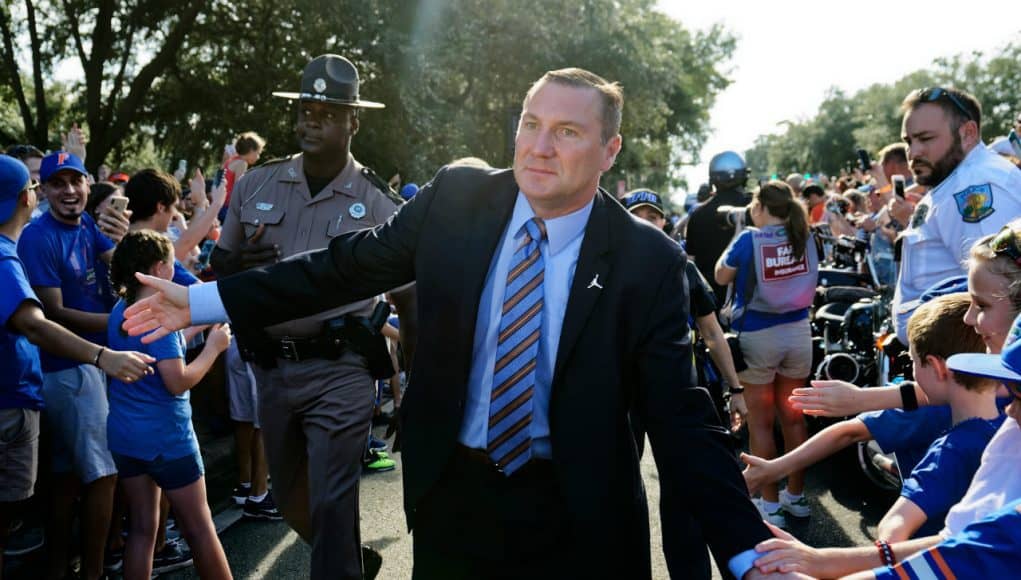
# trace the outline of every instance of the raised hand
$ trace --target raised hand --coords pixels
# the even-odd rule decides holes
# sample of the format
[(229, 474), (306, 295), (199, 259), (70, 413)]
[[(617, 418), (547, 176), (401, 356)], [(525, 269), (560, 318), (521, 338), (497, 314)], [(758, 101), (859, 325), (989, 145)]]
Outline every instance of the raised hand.
[(86, 148), (87, 140), (77, 123), (74, 123), (69, 131), (62, 135), (62, 144), (63, 150), (73, 154), (78, 157), (84, 162), (86, 157)]
[(190, 190), (189, 199), (196, 208), (202, 209), (209, 205), (209, 201), (206, 196), (205, 179), (200, 169), (196, 168), (194, 175), (190, 182)]
[(144, 285), (157, 289), (157, 293), (136, 302), (124, 310), (125, 319), (122, 328), (131, 336), (143, 335), (142, 342), (148, 344), (173, 332), (191, 326), (191, 313), (187, 288), (169, 281), (136, 272), (136, 278)]
[(223, 324), (216, 324), (211, 330), (206, 340), (207, 345), (219, 352), (225, 351), (228, 347), (232, 339), (232, 333), (229, 325)]

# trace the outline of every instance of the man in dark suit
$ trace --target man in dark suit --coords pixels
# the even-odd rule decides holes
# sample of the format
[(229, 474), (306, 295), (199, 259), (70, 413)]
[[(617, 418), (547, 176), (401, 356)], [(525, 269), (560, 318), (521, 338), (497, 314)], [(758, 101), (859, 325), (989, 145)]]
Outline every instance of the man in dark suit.
[[(664, 233), (634, 219), (597, 184), (620, 150), (621, 91), (618, 86), (580, 68), (548, 72), (526, 95), (517, 134), (514, 171), (445, 168), (385, 225), (335, 239), (326, 251), (222, 280), (196, 293), (147, 277), (162, 293), (133, 307), (125, 328), (136, 335), (228, 316), (236, 327), (267, 325), (379, 293), (414, 280), (418, 282), (420, 334), (410, 387), (403, 402), (405, 511), (414, 534), (415, 578), (650, 578), (648, 512), (627, 411), (633, 407), (643, 416), (660, 474), (666, 550), (687, 540), (670, 534), (672, 523), (688, 511), (696, 517), (717, 560), (739, 576), (754, 575), (755, 544), (771, 536), (751, 502), (707, 392), (694, 386), (683, 253)], [(671, 570), (674, 577), (692, 577), (688, 570)], [(703, 570), (704, 562), (691, 562), (690, 571)]]

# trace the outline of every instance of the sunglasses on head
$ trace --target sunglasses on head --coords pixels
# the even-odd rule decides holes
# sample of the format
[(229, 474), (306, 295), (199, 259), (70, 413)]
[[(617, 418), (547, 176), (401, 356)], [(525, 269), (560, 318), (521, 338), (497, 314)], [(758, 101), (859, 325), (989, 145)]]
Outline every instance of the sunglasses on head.
[(958, 97), (946, 89), (938, 87), (932, 88), (920, 89), (918, 92), (918, 98), (923, 102), (935, 102), (946, 97), (968, 120), (974, 121), (975, 119), (970, 111)]
[(1021, 241), (1019, 241), (1019, 235), (1009, 225), (1003, 227), (989, 243), (990, 249), (997, 255), (1003, 254), (1010, 258), (1019, 266), (1021, 266)]

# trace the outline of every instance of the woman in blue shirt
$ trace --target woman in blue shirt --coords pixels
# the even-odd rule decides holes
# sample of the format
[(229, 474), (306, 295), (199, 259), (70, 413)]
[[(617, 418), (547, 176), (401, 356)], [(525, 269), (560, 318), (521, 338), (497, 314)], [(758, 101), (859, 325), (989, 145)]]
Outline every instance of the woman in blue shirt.
[[(734, 284), (731, 328), (739, 333), (739, 344), (748, 368), (739, 374), (748, 410), (749, 437), (751, 454), (770, 459), (777, 455), (773, 435), (774, 419), (779, 419), (786, 449), (793, 449), (806, 440), (807, 430), (802, 414), (785, 404), (793, 389), (803, 386), (811, 370), (812, 353), (808, 309), (814, 298), (818, 274), (818, 257), (810, 244), (807, 211), (785, 182), (771, 181), (755, 192), (749, 210), (753, 224), (733, 240), (716, 265), (715, 278), (720, 285)], [(786, 490), (780, 492), (776, 483), (762, 487), (762, 498), (756, 501), (765, 519), (777, 526), (786, 525), (785, 514), (806, 518), (811, 513), (803, 494), (803, 471), (789, 474)]]
[(128, 233), (115, 250), (110, 269), (111, 283), (122, 299), (115, 305), (109, 319), (108, 338), (111, 348), (131, 348), (148, 353), (156, 359), (156, 373), (130, 386), (112, 379), (109, 388), (108, 443), (117, 467), (129, 509), (129, 529), (124, 558), (124, 578), (150, 578), (159, 514), (160, 487), (167, 494), (185, 538), (191, 548), (201, 578), (232, 578), (207, 504), (201, 455), (191, 420), (189, 390), (197, 384), (229, 344), (231, 337), (227, 326), (213, 327), (200, 354), (191, 364), (184, 364), (185, 334), (179, 331), (148, 344), (143, 344), (140, 337), (130, 337), (120, 329), (125, 307), (153, 292), (136, 281), (135, 272), (141, 272), (170, 280), (174, 273), (174, 249), (168, 237), (150, 230), (141, 230)]

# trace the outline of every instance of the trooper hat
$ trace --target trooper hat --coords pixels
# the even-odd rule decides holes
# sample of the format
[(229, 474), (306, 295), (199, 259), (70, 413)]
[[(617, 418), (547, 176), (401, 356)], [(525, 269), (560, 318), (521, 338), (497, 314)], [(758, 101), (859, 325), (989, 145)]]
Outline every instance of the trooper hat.
[(307, 64), (303, 71), (300, 88), (300, 92), (272, 92), (273, 96), (365, 108), (385, 108), (384, 104), (359, 99), (359, 80), (357, 68), (344, 57), (333, 54), (325, 54), (315, 58)]

